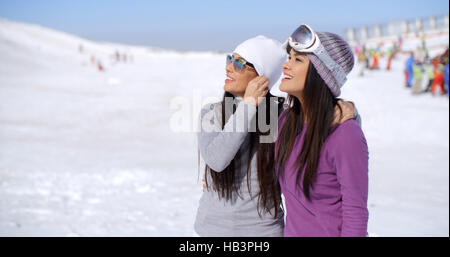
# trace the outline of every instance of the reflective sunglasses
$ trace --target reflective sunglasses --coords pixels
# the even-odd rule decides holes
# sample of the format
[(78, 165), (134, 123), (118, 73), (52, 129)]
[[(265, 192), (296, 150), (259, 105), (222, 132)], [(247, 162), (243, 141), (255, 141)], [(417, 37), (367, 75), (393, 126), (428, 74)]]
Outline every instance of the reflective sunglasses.
[(253, 69), (255, 69), (253, 65), (254, 64), (252, 64), (248, 62), (244, 59), (240, 57), (236, 57), (235, 59), (232, 55), (227, 55), (226, 60), (227, 65), (231, 63), (233, 63), (234, 70), (237, 72), (241, 72), (244, 69), (245, 65)]

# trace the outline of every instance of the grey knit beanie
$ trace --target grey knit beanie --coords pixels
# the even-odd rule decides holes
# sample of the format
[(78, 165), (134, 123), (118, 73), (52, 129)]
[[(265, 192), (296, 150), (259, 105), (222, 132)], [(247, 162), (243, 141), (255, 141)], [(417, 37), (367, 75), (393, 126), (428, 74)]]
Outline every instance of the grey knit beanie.
[[(347, 42), (339, 36), (335, 34), (327, 32), (316, 32), (323, 46), (329, 55), (344, 71), (347, 76), (352, 69), (354, 65), (354, 56), (351, 48)], [(341, 94), (341, 87), (344, 85), (340, 85), (334, 77), (333, 74), (317, 56), (312, 53), (308, 53), (307, 55), (309, 59), (312, 63), (316, 69), (318, 73), (325, 82), (330, 89), (334, 96), (337, 97)]]

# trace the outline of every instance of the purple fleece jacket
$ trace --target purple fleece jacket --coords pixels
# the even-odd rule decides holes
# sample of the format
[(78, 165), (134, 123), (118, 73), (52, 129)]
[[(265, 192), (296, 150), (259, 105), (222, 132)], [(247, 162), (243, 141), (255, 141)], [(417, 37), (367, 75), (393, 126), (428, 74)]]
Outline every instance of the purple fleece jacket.
[[(306, 236), (315, 237), (330, 236), (334, 237), (345, 236), (367, 236), (368, 211), (367, 207), (368, 189), (368, 148), (363, 132), (355, 120), (350, 120), (339, 125), (333, 133), (329, 135), (322, 147), (317, 171), (313, 186), (310, 190), (310, 201), (306, 198), (301, 188), (304, 172), (300, 178), (300, 183), (296, 184), (296, 176), (299, 165), (294, 163), (302, 148), (306, 127), (302, 131), (295, 139), (293, 149), (286, 162), (284, 176), (279, 176), (280, 183), (282, 192), (285, 198), (286, 218), (284, 236)], [(286, 111), (279, 118), (279, 133), (283, 127)], [(275, 146), (278, 147), (278, 140)], [(276, 171), (278, 175), (278, 165)]]

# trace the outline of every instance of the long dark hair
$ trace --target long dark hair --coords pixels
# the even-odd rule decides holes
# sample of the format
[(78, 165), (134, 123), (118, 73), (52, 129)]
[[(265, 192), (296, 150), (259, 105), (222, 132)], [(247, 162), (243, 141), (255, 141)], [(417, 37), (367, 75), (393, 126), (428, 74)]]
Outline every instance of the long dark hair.
[[(257, 166), (257, 175), (259, 184), (258, 201), (257, 207), (259, 216), (261, 216), (261, 210), (273, 214), (275, 219), (278, 215), (278, 207), (281, 206), (281, 189), (274, 168), (274, 154), (275, 143), (260, 143), (260, 136), (268, 135), (271, 131), (261, 132), (257, 121), (256, 128), (256, 132), (249, 132), (250, 136), (250, 140), (248, 154), (248, 159), (246, 171), (247, 179), (247, 186), (250, 193), (250, 181), (249, 183), (251, 159), (256, 150)], [(205, 167), (205, 183), (208, 189), (208, 172), (212, 179), (213, 189), (218, 192), (220, 198), (228, 200), (232, 199), (233, 192), (239, 182), (236, 176), (236, 170), (242, 166), (241, 161), (243, 153), (239, 150), (229, 165), (223, 171), (219, 172), (214, 171), (207, 164)], [(266, 116), (266, 124), (270, 123), (270, 108), (270, 101), (274, 101), (274, 96), (269, 93), (265, 96), (265, 100), (260, 104), (265, 104)], [(222, 128), (223, 129), (229, 117), (225, 117), (225, 101), (226, 97), (236, 98), (230, 93), (225, 91), (221, 104)], [(276, 97), (278, 104), (278, 114), (282, 110), (284, 98)], [(233, 115), (236, 110), (236, 105), (233, 105)], [(255, 117), (258, 121), (258, 110)], [(275, 212), (271, 213), (274, 206)], [(237, 192), (240, 198), (239, 192)]]
[[(332, 125), (334, 117), (334, 111), (337, 104), (342, 118), (342, 111), (340, 107), (337, 103), (338, 99), (334, 96), (310, 61), (309, 65), (301, 102), (296, 97), (289, 95), (288, 100), (289, 108), (284, 112), (280, 118), (285, 120), (284, 124), (277, 139), (276, 160), (279, 176), (284, 176), (284, 170), (286, 162), (292, 152), (295, 139), (302, 131), (305, 119), (307, 121), (304, 142), (300, 154), (296, 157), (296, 162), (299, 166), (296, 178), (296, 183), (302, 190), (307, 199), (310, 199), (310, 188), (313, 184), (317, 170), (321, 149), (326, 139), (333, 131), (337, 127)], [(304, 172), (302, 185), (300, 185), (300, 179), (304, 169)], [(290, 53), (290, 46), (286, 50)]]

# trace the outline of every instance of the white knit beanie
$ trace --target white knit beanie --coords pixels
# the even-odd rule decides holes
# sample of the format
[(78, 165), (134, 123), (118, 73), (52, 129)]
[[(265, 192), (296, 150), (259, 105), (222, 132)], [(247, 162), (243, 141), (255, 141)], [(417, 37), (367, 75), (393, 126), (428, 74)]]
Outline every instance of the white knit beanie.
[(244, 58), (247, 61), (253, 64), (259, 76), (263, 76), (269, 79), (269, 90), (278, 82), (281, 77), (282, 73), (282, 67), (283, 63), (287, 60), (287, 53), (282, 47), (280, 42), (276, 40), (265, 37), (265, 36), (260, 35), (253, 38), (251, 38), (238, 45), (234, 51), (234, 53), (238, 54)]

